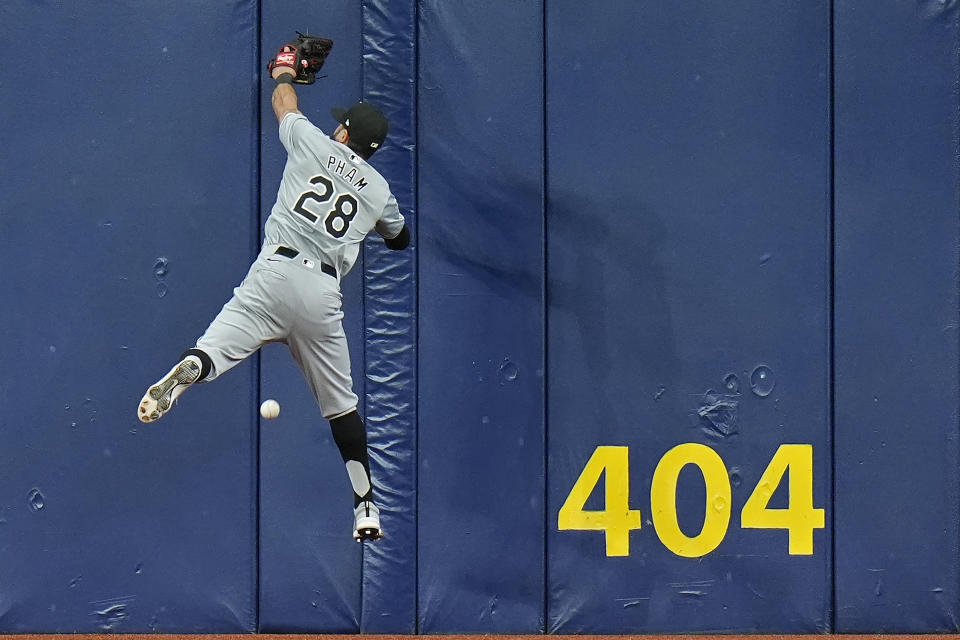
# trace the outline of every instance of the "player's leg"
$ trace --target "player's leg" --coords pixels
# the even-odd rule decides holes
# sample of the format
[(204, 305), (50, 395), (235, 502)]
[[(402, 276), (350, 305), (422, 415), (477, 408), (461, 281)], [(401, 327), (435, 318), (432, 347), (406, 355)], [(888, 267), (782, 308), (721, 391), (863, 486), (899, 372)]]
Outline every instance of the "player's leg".
[(288, 337), (287, 344), (313, 392), (324, 417), (330, 421), (330, 427), (346, 468), (353, 492), (354, 514), (354, 536), (358, 541), (382, 538), (379, 514), (373, 495), (365, 426), (356, 409), (358, 400), (352, 389), (351, 367), (346, 338), (342, 326), (339, 291), (312, 291), (306, 305), (307, 313), (299, 318), (296, 330)]
[(381, 538), (382, 534), (379, 516), (379, 509), (374, 502), (369, 465), (369, 459), (365, 426), (357, 411), (353, 409), (347, 414), (329, 419), (332, 433), (346, 467), (347, 472), (354, 494), (354, 536), (356, 540)]
[(198, 341), (195, 348), (187, 350), (176, 365), (162, 378), (149, 388), (143, 397), (138, 410), (140, 420), (148, 423), (157, 420), (170, 410), (179, 396), (195, 383), (212, 381), (245, 359), (266, 342), (283, 337), (282, 304), (277, 304), (286, 278), (281, 273), (258, 267), (259, 261), (253, 265), (247, 276)]
[(324, 416), (329, 420), (331, 430), (345, 465), (353, 493), (354, 515), (353, 537), (357, 540), (374, 540), (383, 536), (379, 510), (374, 500), (365, 426), (356, 409), (358, 397), (353, 393), (346, 339), (341, 328), (339, 333), (309, 340), (295, 339), (292, 335), (288, 342), (292, 354), (306, 377)]

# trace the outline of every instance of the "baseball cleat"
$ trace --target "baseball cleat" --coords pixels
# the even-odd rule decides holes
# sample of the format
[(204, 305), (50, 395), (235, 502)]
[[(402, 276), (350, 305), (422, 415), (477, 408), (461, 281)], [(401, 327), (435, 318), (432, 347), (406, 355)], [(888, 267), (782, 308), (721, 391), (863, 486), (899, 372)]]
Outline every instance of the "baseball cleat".
[(367, 540), (376, 540), (383, 537), (383, 533), (380, 525), (379, 510), (377, 506), (372, 502), (368, 501), (363, 501), (355, 509), (355, 519), (353, 537), (358, 543)]
[(147, 390), (140, 403), (138, 411), (138, 418), (145, 423), (150, 423), (162, 417), (172, 406), (177, 397), (183, 393), (193, 382), (197, 381), (201, 372), (201, 367), (196, 358), (191, 356), (177, 363), (170, 372)]

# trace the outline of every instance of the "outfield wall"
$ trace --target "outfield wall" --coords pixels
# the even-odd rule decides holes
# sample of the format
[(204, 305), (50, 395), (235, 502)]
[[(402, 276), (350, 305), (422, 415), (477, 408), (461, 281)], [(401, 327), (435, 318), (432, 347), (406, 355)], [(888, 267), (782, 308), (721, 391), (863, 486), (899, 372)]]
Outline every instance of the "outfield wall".
[[(0, 309), (0, 447), (0, 632), (341, 633), (834, 633), (958, 631), (958, 549), (958, 322), (960, 3), (951, 1), (851, 0), (687, 2), (617, 0), (449, 1), (186, 0), (164, 4), (10, 0), (0, 6), (0, 47), (10, 61), (41, 58), (39, 75), (18, 62), (1, 69)], [(386, 539), (362, 547), (351, 540), (350, 486), (328, 428), (284, 346), (273, 344), (213, 384), (190, 392), (160, 424), (142, 425), (134, 415), (139, 396), (204, 330), (255, 257), (285, 159), (276, 134), (264, 64), (297, 29), (336, 40), (322, 80), (298, 89), (301, 111), (325, 131), (335, 124), (328, 110), (363, 97), (388, 113), (392, 133), (372, 162), (389, 180), (415, 237), (410, 250), (392, 253), (373, 237), (342, 286), (355, 383), (368, 429)], [(281, 401), (281, 418), (262, 422), (256, 408), (267, 397)]]

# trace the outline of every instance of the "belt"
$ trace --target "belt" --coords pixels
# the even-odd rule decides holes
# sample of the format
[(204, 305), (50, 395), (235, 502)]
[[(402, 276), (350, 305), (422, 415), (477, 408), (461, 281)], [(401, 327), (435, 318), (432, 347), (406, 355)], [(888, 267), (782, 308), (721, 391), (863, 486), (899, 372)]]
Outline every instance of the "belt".
[[(299, 255), (299, 251), (285, 246), (279, 246), (274, 253), (291, 259), (295, 258)], [(319, 263), (322, 272), (335, 278), (338, 276), (337, 270), (331, 265), (321, 261)], [(301, 263), (311, 269), (317, 263), (308, 258), (303, 258)]]

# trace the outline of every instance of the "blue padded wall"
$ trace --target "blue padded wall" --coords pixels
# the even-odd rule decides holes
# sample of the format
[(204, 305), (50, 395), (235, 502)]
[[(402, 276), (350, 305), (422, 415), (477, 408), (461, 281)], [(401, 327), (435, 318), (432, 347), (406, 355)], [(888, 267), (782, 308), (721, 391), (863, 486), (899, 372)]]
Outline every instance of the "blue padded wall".
[[(261, 399), (276, 398), (283, 408), (278, 419), (262, 423), (261, 439), (260, 631), (267, 632), (357, 633), (360, 623), (361, 584), (361, 547), (352, 540), (353, 496), (346, 472), (333, 438), (301, 373), (284, 345), (267, 345), (261, 356)], [(328, 111), (334, 106), (348, 106), (361, 97), (361, 3), (311, 2), (304, 0), (278, 0), (262, 2), (262, 65), (272, 58), (280, 44), (295, 37), (295, 30), (333, 37), (335, 44), (322, 73), (328, 76), (309, 86), (297, 86), (300, 110), (317, 126), (328, 133), (337, 125)], [(286, 154), (278, 138), (278, 126), (271, 106), (272, 82), (264, 78), (261, 93), (261, 229), (275, 201)], [(342, 282), (344, 325), (350, 348), (355, 394), (364, 398), (364, 361), (363, 256)]]
[[(738, 0), (726, 2), (544, 1), (237, 0), (94, 4), (0, 2), (0, 50), (10, 61), (55, 42), (55, 58), (32, 83), (21, 67), (0, 68), (0, 176), (0, 447), (0, 632), (281, 632), (402, 633), (939, 632), (960, 630), (958, 279), (960, 259), (960, 3), (943, 0)], [(375, 236), (343, 286), (355, 386), (368, 429), (387, 539), (365, 547), (352, 542), (351, 488), (328, 426), (284, 345), (272, 345), (216, 382), (193, 390), (158, 424), (145, 426), (134, 417), (139, 397), (205, 329), (255, 256), (285, 161), (263, 65), (300, 28), (337, 41), (320, 82), (298, 89), (301, 110), (325, 131), (334, 125), (328, 109), (366, 98), (388, 112), (392, 134), (372, 163), (387, 176), (414, 233), (413, 249), (390, 253)], [(751, 494), (808, 528), (810, 553), (787, 530), (747, 528)], [(715, 547), (697, 558), (682, 556), (666, 525), (674, 513), (682, 537), (730, 516)], [(619, 535), (575, 530), (608, 506), (607, 518), (641, 527)], [(256, 406), (270, 396), (283, 404), (279, 420), (259, 423)], [(782, 478), (767, 468), (782, 445), (795, 445)], [(705, 478), (691, 462), (693, 450), (720, 462)], [(677, 450), (676, 484), (655, 483)], [(136, 74), (114, 68), (124, 51), (136, 52)], [(608, 466), (578, 479), (596, 451)]]
[(540, 2), (455, 3), (431, 0), (419, 4), (418, 166), (419, 236), (419, 377), (419, 395), (418, 566), (419, 632), (537, 633), (543, 629), (544, 566), (543, 271), (543, 232), (542, 7)]
[(371, 234), (364, 247), (366, 264), (364, 293), (366, 332), (367, 395), (365, 412), (373, 475), (386, 538), (364, 548), (361, 629), (362, 633), (414, 633), (416, 626), (416, 245), (415, 203), (416, 163), (415, 142), (416, 16), (415, 1), (363, 0), (363, 99), (380, 107), (391, 122), (386, 144), (372, 158), (372, 163), (389, 182), (414, 240), (409, 248), (399, 252), (387, 249), (379, 235)]
[(121, 1), (107, 5), (11, 1), (0, 4), (0, 50), (11, 60), (38, 51), (41, 72), (34, 82), (19, 64), (0, 68), (0, 118), (4, 150), (0, 158), (0, 294), (3, 336), (0, 342), (0, 432), (4, 458), (0, 470), (0, 630), (4, 632), (249, 632), (256, 628), (254, 369), (245, 364), (212, 386), (191, 391), (162, 422), (146, 427), (135, 418), (140, 396), (198, 336), (229, 295), (252, 255), (254, 211), (251, 185), (256, 183), (256, 3), (248, 0), (215, 3), (189, 0), (168, 5)]
[(835, 19), (836, 323), (836, 610), (838, 632), (957, 632), (960, 613), (958, 598), (958, 427), (958, 257), (960, 194), (958, 60), (960, 10), (956, 3), (883, 1), (837, 2)]
[[(771, 632), (828, 632), (831, 595), (830, 539), (824, 528), (814, 531), (814, 555), (789, 555), (786, 531), (741, 528), (740, 511), (781, 443), (813, 445), (813, 504), (827, 508), (830, 484), (828, 309), (829, 295), (829, 3), (779, 1), (720, 3), (599, 2), (585, 12), (580, 2), (548, 2), (546, 17), (547, 50), (548, 502), (548, 630), (559, 633)], [(559, 530), (559, 511), (592, 453), (600, 445), (629, 447), (629, 507), (641, 511), (642, 529), (631, 532), (628, 557), (607, 557), (602, 531)], [(700, 558), (682, 557), (667, 549), (652, 525), (651, 478), (665, 452), (684, 442), (710, 446), (725, 464), (718, 481), (732, 487), (730, 498), (707, 492), (697, 467), (686, 467), (680, 476), (675, 503), (681, 528), (691, 538), (701, 530), (705, 511), (731, 514), (720, 546)], [(601, 488), (584, 508), (599, 511), (604, 505)], [(777, 495), (770, 507), (786, 508)]]

